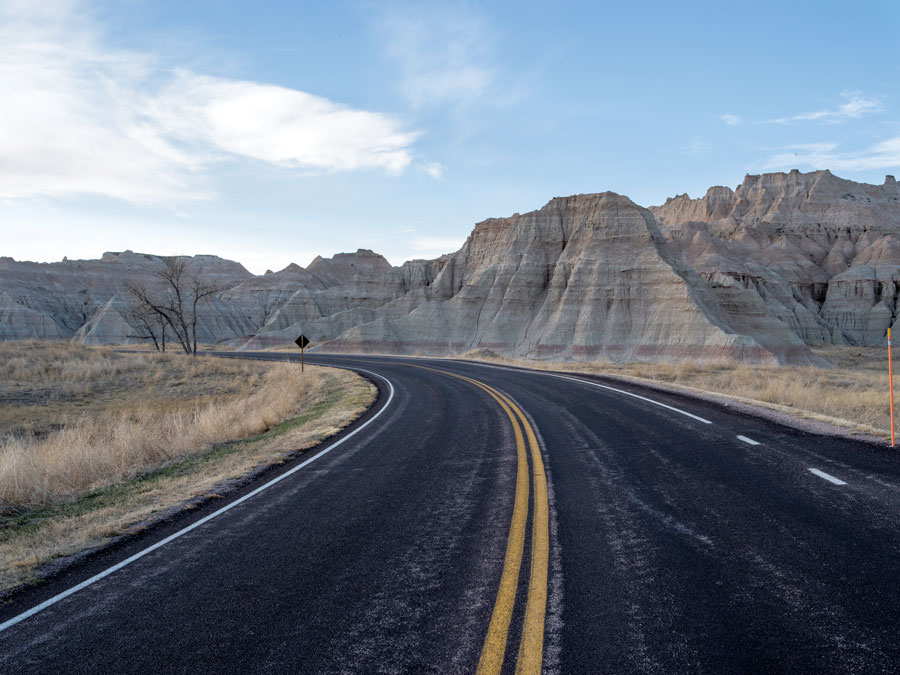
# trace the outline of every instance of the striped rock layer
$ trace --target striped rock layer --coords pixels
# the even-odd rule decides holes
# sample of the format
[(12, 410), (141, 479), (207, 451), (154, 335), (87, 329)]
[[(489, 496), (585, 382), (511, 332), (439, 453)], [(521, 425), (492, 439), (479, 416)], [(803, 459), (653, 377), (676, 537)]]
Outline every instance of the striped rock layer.
[[(606, 193), (556, 198), (537, 211), (479, 222), (460, 250), (434, 260), (415, 260), (394, 268), (381, 255), (362, 249), (255, 277), (239, 264), (209, 255), (190, 258), (190, 269), (228, 289), (199, 307), (199, 340), (252, 348), (288, 343), (301, 333), (325, 350), (448, 355), (480, 350), (528, 358), (638, 360), (732, 360), (823, 365), (808, 347), (819, 344), (879, 345), (896, 318), (900, 286), (900, 189), (891, 176), (880, 187), (843, 180), (826, 171), (804, 174), (795, 172), (747, 176), (739, 188), (713, 187), (700, 199), (678, 196), (657, 207), (642, 208), (621, 195)], [(0, 257), (0, 339), (31, 338), (77, 339), (89, 344), (136, 342), (139, 331), (130, 324), (128, 283), (152, 284), (163, 264), (159, 257), (128, 252), (106, 254), (99, 260), (37, 264)]]

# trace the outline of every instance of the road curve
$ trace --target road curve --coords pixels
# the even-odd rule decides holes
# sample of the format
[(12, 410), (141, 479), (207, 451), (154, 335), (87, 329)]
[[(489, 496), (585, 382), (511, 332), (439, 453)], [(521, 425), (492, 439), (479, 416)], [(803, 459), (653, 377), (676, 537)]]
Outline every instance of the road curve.
[[(562, 673), (895, 672), (900, 659), (900, 597), (895, 578), (900, 570), (900, 462), (894, 452), (862, 443), (810, 435), (710, 404), (594, 378), (570, 377), (456, 361), (309, 354), (307, 362), (366, 370), (381, 389), (380, 401), (341, 443), (313, 461), (310, 452), (282, 470), (294, 473), (236, 504), (273, 475), (220, 503), (184, 516), (94, 558), (45, 584), (18, 595), (0, 611), (0, 624), (134, 557), (131, 562), (0, 632), (0, 673), (203, 672), (380, 673), (529, 672), (529, 668)], [(509, 606), (499, 634), (494, 629), (503, 601)]]

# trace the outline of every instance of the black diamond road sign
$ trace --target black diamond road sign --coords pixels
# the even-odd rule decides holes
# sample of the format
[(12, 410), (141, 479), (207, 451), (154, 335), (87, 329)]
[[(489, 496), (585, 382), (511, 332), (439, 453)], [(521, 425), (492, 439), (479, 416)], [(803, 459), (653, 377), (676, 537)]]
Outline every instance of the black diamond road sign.
[(303, 335), (301, 335), (294, 341), (302, 350), (310, 344), (310, 340)]

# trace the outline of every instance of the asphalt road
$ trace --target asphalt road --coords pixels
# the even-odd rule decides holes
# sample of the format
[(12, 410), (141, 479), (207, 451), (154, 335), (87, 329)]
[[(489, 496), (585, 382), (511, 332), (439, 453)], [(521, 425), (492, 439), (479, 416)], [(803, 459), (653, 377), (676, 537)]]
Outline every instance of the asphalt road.
[[(900, 672), (900, 453), (862, 443), (807, 434), (711, 404), (620, 384), (453, 361), (308, 354), (307, 362), (365, 369), (381, 391), (376, 406), (323, 455), (308, 453), (277, 473), (293, 472), (256, 494), (251, 492), (276, 475), (93, 558), (0, 607), (0, 673), (70, 673), (416, 673), (527, 672), (529, 667), (558, 673)], [(24, 619), (22, 613), (98, 575), (106, 575)]]

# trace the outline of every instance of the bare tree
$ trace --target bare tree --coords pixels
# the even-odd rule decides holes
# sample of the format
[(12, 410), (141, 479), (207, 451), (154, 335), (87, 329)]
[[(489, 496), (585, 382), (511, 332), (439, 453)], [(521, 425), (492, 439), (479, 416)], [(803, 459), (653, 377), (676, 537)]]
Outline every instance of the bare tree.
[(157, 351), (166, 352), (166, 321), (162, 315), (153, 311), (148, 305), (138, 302), (133, 302), (126, 307), (126, 321), (136, 332), (136, 334), (130, 334), (125, 337), (152, 341)]
[(162, 324), (169, 329), (181, 346), (185, 353), (197, 355), (197, 337), (198, 307), (201, 302), (224, 290), (224, 286), (203, 277), (202, 269), (188, 270), (189, 259), (184, 257), (163, 257), (164, 267), (156, 272), (157, 284), (152, 288), (137, 283), (128, 285), (128, 289), (137, 306), (148, 315), (157, 317)]

